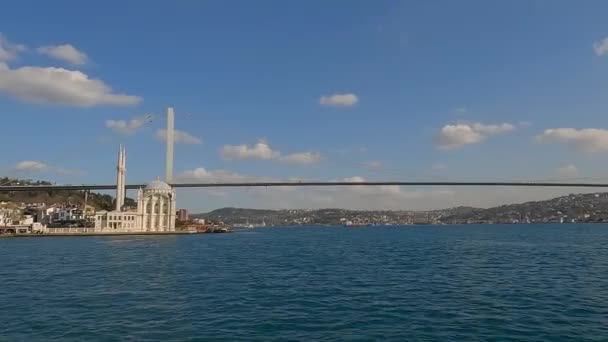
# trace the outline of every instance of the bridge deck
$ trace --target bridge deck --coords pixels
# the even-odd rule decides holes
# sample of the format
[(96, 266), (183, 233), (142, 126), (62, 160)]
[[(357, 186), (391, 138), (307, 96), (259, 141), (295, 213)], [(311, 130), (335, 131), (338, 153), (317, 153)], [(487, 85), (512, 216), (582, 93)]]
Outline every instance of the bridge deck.
[[(608, 187), (608, 183), (545, 182), (438, 182), (426, 181), (418, 182), (388, 181), (381, 182), (250, 182), (228, 183), (181, 183), (171, 184), (176, 188), (204, 188), (227, 187), (278, 187), (291, 186), (302, 187), (337, 186), (449, 186), (470, 186), (475, 187), (486, 186), (503, 187), (505, 186), (518, 187), (584, 187), (603, 188)], [(0, 192), (29, 191), (49, 191), (72, 190), (112, 190), (116, 189), (116, 185), (53, 185), (31, 186), (0, 186)], [(127, 189), (135, 189), (144, 188), (146, 184), (131, 184), (126, 186)]]

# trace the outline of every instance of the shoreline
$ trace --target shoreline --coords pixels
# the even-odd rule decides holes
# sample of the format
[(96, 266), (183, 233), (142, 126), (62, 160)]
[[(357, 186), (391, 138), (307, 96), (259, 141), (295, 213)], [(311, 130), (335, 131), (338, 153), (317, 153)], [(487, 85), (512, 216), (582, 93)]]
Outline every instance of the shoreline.
[(0, 234), (0, 238), (33, 238), (56, 237), (89, 237), (112, 236), (165, 236), (186, 235), (207, 234), (209, 233), (187, 232), (118, 232), (114, 233), (70, 233), (48, 234)]
[[(537, 223), (492, 223), (494, 224), (482, 223), (454, 224), (418, 224), (396, 225), (359, 226), (327, 225), (297, 225), (275, 226), (257, 227), (260, 228), (274, 228), (278, 229), (293, 228), (345, 228), (354, 230), (379, 228), (438, 227), (454, 227), (477, 226), (511, 226), (528, 225), (532, 226), (549, 225), (563, 225), (567, 226), (576, 225), (608, 225), (608, 222), (580, 222), (572, 223), (568, 222), (562, 223), (539, 222)], [(248, 229), (236, 229), (223, 232), (206, 232), (186, 231), (164, 232), (120, 232), (98, 233), (69, 233), (47, 234), (0, 234), (0, 239), (7, 238), (33, 238), (56, 237), (81, 237), (140, 236), (166, 236), (189, 235), (212, 234), (221, 234), (252, 231)]]

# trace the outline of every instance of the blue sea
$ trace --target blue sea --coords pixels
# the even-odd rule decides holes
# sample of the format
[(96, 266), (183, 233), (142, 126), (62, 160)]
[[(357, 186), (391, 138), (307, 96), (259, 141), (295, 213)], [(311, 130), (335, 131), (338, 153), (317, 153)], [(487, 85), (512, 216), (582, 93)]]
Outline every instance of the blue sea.
[(608, 341), (608, 225), (469, 225), (465, 226), (374, 227), (358, 228), (327, 227), (265, 228), (248, 232), (178, 236), (57, 237), (0, 239), (0, 341), (371, 341)]

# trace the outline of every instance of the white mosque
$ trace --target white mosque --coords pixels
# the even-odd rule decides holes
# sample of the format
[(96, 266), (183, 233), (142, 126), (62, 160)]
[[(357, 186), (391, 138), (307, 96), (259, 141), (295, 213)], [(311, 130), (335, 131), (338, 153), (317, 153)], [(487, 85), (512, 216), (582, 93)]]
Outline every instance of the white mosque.
[[(136, 211), (124, 206), (126, 191), (125, 187), (126, 159), (126, 153), (122, 144), (119, 148), (117, 168), (116, 208), (112, 211), (100, 211), (96, 213), (95, 222), (95, 233), (145, 233), (174, 232), (176, 216), (176, 198), (175, 190), (167, 183), (158, 178), (138, 190)], [(174, 121), (173, 109), (169, 108), (167, 112), (167, 181), (172, 182)]]

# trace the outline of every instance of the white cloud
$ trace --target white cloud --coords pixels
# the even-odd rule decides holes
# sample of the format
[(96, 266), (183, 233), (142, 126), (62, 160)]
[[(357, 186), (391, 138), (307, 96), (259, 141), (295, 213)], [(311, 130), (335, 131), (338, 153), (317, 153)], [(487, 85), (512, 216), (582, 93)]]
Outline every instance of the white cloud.
[(338, 181), (349, 182), (357, 183), (361, 183), (365, 182), (365, 178), (364, 178), (360, 176), (352, 176), (354, 177), (350, 177), (344, 178)]
[(28, 66), (12, 69), (4, 63), (0, 63), (0, 91), (23, 101), (42, 104), (55, 104), (82, 107), (90, 107), (100, 105), (135, 105), (141, 101), (141, 97), (114, 93), (111, 88), (102, 81), (90, 78), (85, 74), (79, 71), (73, 71), (62, 68)]
[(80, 170), (53, 167), (43, 162), (39, 161), (26, 160), (19, 162), (15, 165), (15, 171), (20, 172), (26, 173), (35, 172), (40, 172), (53, 173), (64, 176), (80, 176), (84, 174), (84, 172)]
[[(394, 185), (368, 186), (366, 185), (357, 186), (350, 186), (346, 188), (342, 189), (337, 189), (337, 191), (344, 192), (349, 192), (354, 193), (360, 195), (377, 196), (386, 195), (391, 195), (395, 200), (400, 199), (404, 199), (409, 198), (415, 193), (411, 192), (404, 192), (400, 186)], [(358, 183), (362, 183), (367, 181), (364, 177), (358, 176), (354, 176), (352, 177), (345, 178), (338, 180), (340, 181)], [(331, 191), (336, 191), (336, 189), (328, 188)]]
[(47, 46), (41, 47), (37, 49), (38, 52), (56, 59), (62, 60), (70, 63), (73, 65), (85, 65), (88, 61), (88, 56), (84, 52), (80, 51), (73, 46), (69, 44), (63, 44), (65, 45)]
[(335, 94), (327, 96), (320, 96), (319, 104), (326, 106), (344, 107), (348, 107), (356, 105), (358, 103), (358, 99), (357, 95), (353, 94)]
[[(185, 171), (177, 175), (176, 180), (177, 183), (238, 183), (245, 182), (249, 183), (256, 182), (276, 182), (281, 181), (281, 179), (270, 177), (248, 175), (244, 175), (233, 171), (218, 169), (220, 170), (208, 170), (202, 167)], [(266, 195), (269, 193), (278, 193), (293, 192), (295, 188), (287, 186), (281, 186), (272, 188), (262, 187), (257, 187), (247, 188), (246, 190), (249, 195), (253, 194), (258, 195)], [(229, 198), (229, 195), (244, 190), (235, 188), (210, 188), (204, 190), (205, 193), (217, 197)], [(286, 180), (296, 182), (295, 178)]]
[[(174, 130), (174, 142), (184, 144), (202, 144), (202, 139), (194, 136), (186, 132), (178, 130)], [(166, 129), (160, 129), (156, 131), (156, 138), (162, 141), (167, 141), (166, 133)]]
[[(564, 188), (476, 187), (440, 188), (430, 187), (368, 186), (356, 185), (345, 187), (288, 187), (222, 188), (186, 189), (180, 190), (180, 203), (196, 212), (202, 212), (224, 207), (284, 209), (327, 208), (340, 208), (366, 210), (419, 210), (442, 209), (460, 206), (469, 206), (485, 208), (506, 204), (547, 199), (572, 193), (592, 192), (598, 189), (578, 188)], [(269, 182), (285, 180), (294, 182), (307, 180), (300, 178), (280, 178), (245, 175), (227, 170), (208, 170), (204, 168), (198, 168), (181, 173), (175, 178), (180, 182), (201, 182), (208, 183), (231, 182)], [(367, 180), (360, 176), (333, 179), (339, 181), (363, 182)], [(573, 170), (566, 165), (565, 170)]]
[[(113, 93), (112, 89), (101, 80), (89, 78), (89, 76), (79, 71), (75, 71), (54, 67), (23, 66), (18, 68), (12, 68), (6, 63), (15, 58), (19, 52), (25, 50), (25, 46), (11, 43), (0, 33), (0, 92), (16, 98), (22, 101), (43, 104), (53, 104), (82, 107), (90, 107), (100, 105), (134, 105), (141, 102), (141, 98), (137, 96)], [(71, 52), (69, 44), (64, 46), (43, 48), (39, 50), (66, 59), (70, 59), (77, 64), (87, 56), (76, 50)]]
[(557, 168), (556, 171), (557, 175), (561, 178), (566, 178), (564, 179), (571, 178), (575, 178), (579, 175), (579, 171), (577, 167), (576, 166), (572, 164), (568, 164)]
[(593, 45), (593, 49), (596, 55), (598, 56), (602, 56), (608, 53), (608, 36), (600, 41), (594, 43)]
[(27, 160), (29, 161), (22, 161), (16, 164), (15, 169), (15, 170), (23, 172), (43, 171), (49, 168), (48, 165), (42, 162), (38, 161), (33, 161)]
[(253, 159), (277, 161), (289, 164), (309, 165), (316, 164), (322, 161), (322, 155), (317, 152), (300, 152), (284, 155), (282, 155), (280, 151), (274, 150), (266, 140), (261, 139), (255, 145), (224, 145), (220, 150), (221, 157), (225, 160), (234, 160)]
[[(284, 209), (327, 208), (339, 208), (373, 210), (418, 210), (441, 209), (459, 206), (469, 206), (485, 208), (506, 204), (548, 199), (570, 193), (589, 192), (597, 191), (597, 189), (533, 188), (509, 187), (464, 187), (452, 188), (381, 186), (360, 186), (343, 187), (294, 187), (216, 188), (189, 190), (180, 190), (180, 202), (198, 212), (225, 207)], [(246, 175), (226, 170), (208, 170), (203, 167), (181, 173), (177, 178), (180, 182), (205, 182), (209, 183), (228, 182), (241, 182), (306, 181), (301, 178), (279, 178)], [(359, 175), (333, 180), (356, 182), (362, 182), (367, 180)], [(573, 170), (567, 164), (564, 170)]]
[(548, 129), (536, 137), (538, 142), (548, 143), (555, 142), (564, 143), (585, 152), (604, 152), (608, 151), (608, 130), (591, 128), (578, 130), (573, 128), (557, 128), (553, 129)]
[(236, 172), (225, 170), (208, 170), (202, 167), (191, 170), (185, 171), (177, 176), (176, 180), (181, 183), (195, 182), (208, 183), (227, 183), (234, 182), (232, 183), (245, 182), (266, 182), (275, 181), (277, 180), (267, 177), (262, 177), (242, 175)]
[(474, 144), (483, 140), (484, 136), (474, 130), (469, 125), (461, 124), (459, 125), (447, 125), (442, 128), (436, 139), (436, 144), (440, 149), (449, 150), (458, 148), (468, 144)]
[[(275, 187), (235, 188), (191, 190), (196, 194), (196, 202), (200, 202), (201, 196), (207, 195), (213, 199), (213, 207), (234, 206), (236, 201), (241, 207), (274, 208), (298, 208), (331, 207), (369, 209), (404, 209), (424, 198), (429, 202), (451, 196), (451, 192), (443, 190), (413, 191), (405, 191), (399, 186), (357, 186), (344, 187)], [(225, 183), (252, 182), (266, 182), (287, 181), (296, 182), (304, 179), (298, 178), (279, 179), (271, 177), (249, 176), (226, 170), (208, 170), (204, 168), (198, 168), (180, 173), (175, 179), (179, 182)], [(337, 181), (356, 182), (365, 182), (365, 178), (357, 176), (340, 179)], [(221, 196), (217, 195), (218, 190), (222, 191)]]
[(364, 163), (365, 167), (372, 170), (379, 170), (384, 168), (384, 166), (382, 162), (374, 160), (370, 161), (368, 161)]
[(259, 140), (256, 144), (252, 146), (244, 145), (224, 145), (221, 150), (221, 156), (226, 160), (254, 159), (258, 159), (267, 160), (278, 158), (281, 153), (272, 149), (267, 141), (263, 140)]
[(284, 156), (279, 158), (278, 160), (285, 163), (295, 164), (306, 165), (316, 164), (320, 162), (322, 158), (320, 153), (312, 152), (302, 152), (300, 153), (295, 153)]
[(177, 182), (183, 183), (192, 182), (220, 183), (225, 182), (242, 182), (245, 178), (237, 173), (225, 170), (207, 171), (205, 168), (202, 167), (191, 170), (185, 171), (176, 177)]
[(108, 120), (105, 122), (105, 126), (115, 132), (120, 134), (124, 134), (128, 135), (134, 133), (141, 128), (150, 120), (151, 116), (147, 115), (129, 120)]
[(434, 163), (433, 165), (432, 163), (431, 169), (434, 171), (439, 171), (447, 169), (447, 166), (445, 164), (441, 163)]
[(460, 123), (462, 124), (448, 125), (443, 126), (435, 140), (437, 147), (444, 150), (452, 150), (471, 144), (475, 144), (481, 142), (488, 136), (506, 133), (515, 130), (515, 126), (507, 123), (497, 124), (492, 124), (472, 123), (474, 124)]
[(515, 126), (511, 124), (506, 123), (498, 124), (490, 124), (488, 125), (479, 123), (475, 123), (471, 125), (475, 131), (480, 133), (484, 135), (493, 135), (505, 133), (515, 130)]
[(11, 42), (0, 32), (0, 63), (7, 62), (16, 58), (18, 54), (26, 49), (24, 45), (16, 44)]
[[(203, 212), (224, 207), (230, 207), (270, 209), (340, 208), (366, 210), (419, 210), (442, 209), (460, 206), (470, 206), (484, 208), (507, 204), (543, 200), (574, 193), (594, 192), (598, 189), (582, 188), (529, 188), (513, 187), (497, 188), (491, 187), (423, 188), (403, 187), (397, 192), (392, 188), (382, 190), (372, 186), (353, 186), (349, 187), (292, 187), (276, 188), (272, 187), (248, 188), (210, 188), (191, 190), (184, 189), (180, 191), (180, 204), (196, 212)], [(221, 197), (212, 193), (221, 191)]]

